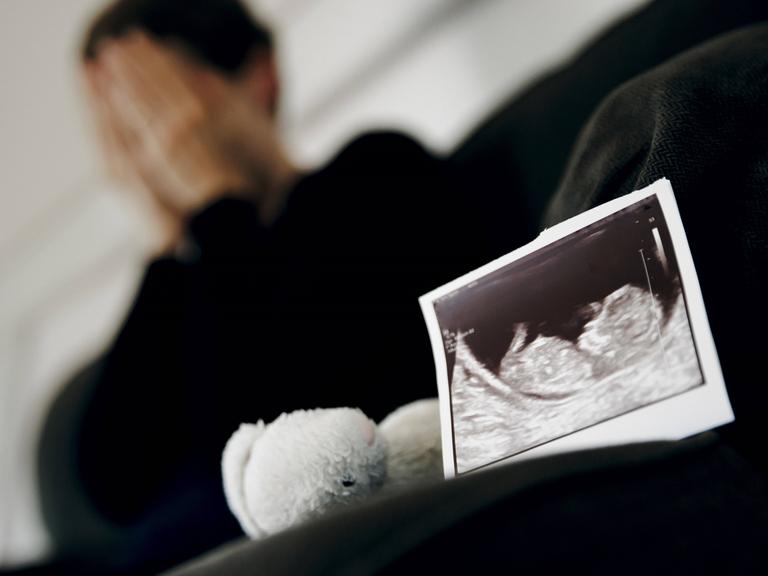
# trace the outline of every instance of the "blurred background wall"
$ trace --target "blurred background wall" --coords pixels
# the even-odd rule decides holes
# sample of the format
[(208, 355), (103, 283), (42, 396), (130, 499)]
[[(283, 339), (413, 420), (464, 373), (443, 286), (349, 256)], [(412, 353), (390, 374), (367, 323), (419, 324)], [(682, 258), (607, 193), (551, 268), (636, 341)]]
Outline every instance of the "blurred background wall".
[[(27, 562), (44, 555), (49, 544), (40, 519), (34, 477), (34, 449), (48, 403), (69, 374), (108, 343), (126, 311), (141, 274), (145, 251), (142, 224), (123, 197), (103, 179), (77, 79), (77, 48), (83, 25), (104, 0), (0, 0), (0, 299), (0, 566)], [(350, 137), (370, 128), (386, 127), (406, 130), (436, 152), (448, 152), (486, 115), (537, 76), (565, 60), (602, 28), (648, 0), (249, 0), (249, 4), (276, 29), (284, 92), (280, 118), (292, 153), (307, 168), (323, 163)]]

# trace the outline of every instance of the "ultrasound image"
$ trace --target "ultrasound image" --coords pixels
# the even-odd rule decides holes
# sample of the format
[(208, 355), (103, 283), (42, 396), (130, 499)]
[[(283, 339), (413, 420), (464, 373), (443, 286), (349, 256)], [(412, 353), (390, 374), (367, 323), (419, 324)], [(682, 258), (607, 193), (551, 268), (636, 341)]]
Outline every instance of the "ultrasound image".
[(526, 333), (525, 324), (518, 327), (518, 333), (496, 373), (479, 362), (460, 335), (457, 342), (453, 378), (452, 406), (455, 424), (455, 445), (458, 472), (467, 471), (621, 414), (688, 390), (702, 383), (682, 295), (678, 296), (670, 315), (659, 332), (651, 308), (659, 315), (663, 312), (647, 291), (627, 285), (597, 303), (595, 316), (575, 343), (558, 337), (540, 336), (526, 346), (522, 346)]
[(669, 234), (656, 198), (650, 198), (519, 260), (442, 299), (434, 305), (444, 338), (450, 387), (456, 469), (458, 473), (469, 471), (686, 391), (704, 383), (689, 322), (682, 285)]

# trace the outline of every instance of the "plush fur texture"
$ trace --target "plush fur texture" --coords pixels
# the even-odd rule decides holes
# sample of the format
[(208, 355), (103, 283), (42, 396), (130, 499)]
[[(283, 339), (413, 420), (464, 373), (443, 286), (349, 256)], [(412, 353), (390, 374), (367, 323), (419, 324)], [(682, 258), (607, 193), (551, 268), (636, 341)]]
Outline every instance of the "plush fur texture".
[(387, 416), (378, 426), (379, 433), (384, 436), (389, 446), (389, 456), (387, 464), (387, 486), (392, 487), (409, 484), (415, 481), (437, 479), (443, 478), (440, 420), (438, 403), (437, 399), (426, 399), (410, 403), (399, 408)]
[(223, 452), (222, 467), (225, 493), (231, 510), (250, 538), (261, 538), (298, 524), (340, 506), (360, 501), (386, 486), (400, 486), (416, 480), (441, 477), (440, 427), (437, 399), (413, 402), (393, 412), (378, 427), (358, 409), (348, 408), (301, 410), (282, 415), (272, 423), (242, 424), (229, 440)]

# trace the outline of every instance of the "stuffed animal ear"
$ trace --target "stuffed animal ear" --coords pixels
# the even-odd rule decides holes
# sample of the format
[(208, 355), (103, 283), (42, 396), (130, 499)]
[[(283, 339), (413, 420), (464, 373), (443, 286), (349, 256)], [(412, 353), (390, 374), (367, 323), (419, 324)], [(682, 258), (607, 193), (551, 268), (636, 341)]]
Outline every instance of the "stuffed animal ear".
[(267, 534), (263, 531), (250, 516), (247, 509), (244, 487), (244, 472), (254, 445), (265, 431), (266, 427), (263, 421), (259, 420), (256, 424), (242, 423), (239, 428), (229, 439), (224, 449), (222, 457), (222, 472), (225, 495), (230, 509), (240, 523), (246, 533), (253, 538), (261, 538)]

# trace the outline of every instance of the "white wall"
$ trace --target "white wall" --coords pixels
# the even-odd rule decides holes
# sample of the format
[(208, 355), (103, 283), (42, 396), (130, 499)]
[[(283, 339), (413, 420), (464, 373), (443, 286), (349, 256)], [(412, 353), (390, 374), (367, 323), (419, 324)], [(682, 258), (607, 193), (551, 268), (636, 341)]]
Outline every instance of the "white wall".
[[(33, 475), (33, 451), (46, 405), (64, 376), (103, 346), (114, 331), (130, 300), (141, 270), (144, 228), (115, 192), (103, 182), (80, 102), (76, 74), (77, 43), (84, 21), (103, 0), (0, 0), (0, 280), (0, 565), (24, 562), (44, 555), (48, 543), (39, 518)], [(251, 0), (273, 21), (278, 35), (285, 90), (282, 121), (291, 152), (306, 166), (324, 161), (348, 138), (371, 126), (395, 126), (411, 132), (436, 150), (450, 150), (472, 125), (541, 70), (561, 60), (616, 16), (645, 3), (641, 0), (386, 0)]]
[(38, 518), (34, 478), (34, 448), (44, 408), (55, 386), (73, 366), (77, 358), (94, 353), (109, 335), (121, 310), (128, 301), (137, 270), (139, 242), (132, 242), (132, 229), (119, 202), (100, 185), (94, 152), (80, 108), (76, 71), (78, 32), (85, 18), (101, 0), (0, 0), (0, 167), (0, 375), (0, 563), (14, 563), (41, 555), (47, 543)]

